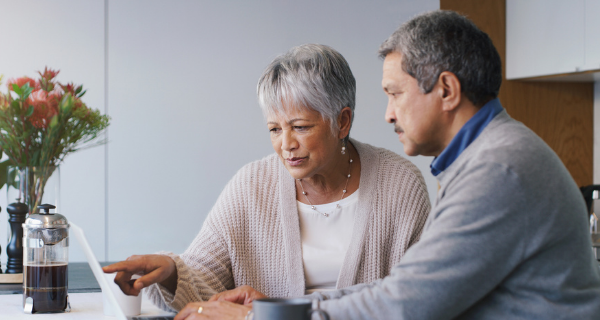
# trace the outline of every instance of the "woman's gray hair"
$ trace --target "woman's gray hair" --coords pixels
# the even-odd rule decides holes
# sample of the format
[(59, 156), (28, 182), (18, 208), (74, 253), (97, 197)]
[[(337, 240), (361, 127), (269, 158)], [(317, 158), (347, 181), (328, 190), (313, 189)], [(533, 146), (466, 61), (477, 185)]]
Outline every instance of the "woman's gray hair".
[(500, 57), (489, 36), (478, 28), (475, 24), (465, 17), (455, 12), (438, 10), (419, 15), (403, 24), (380, 46), (379, 54), (382, 59), (393, 51), (402, 54), (402, 70), (417, 80), (420, 90), (424, 93), (430, 93), (441, 73), (447, 71), (454, 73), (461, 83), (461, 90), (475, 106), (481, 106), (489, 100), (498, 96), (499, 91), (502, 80), (502, 69)]
[(330, 123), (332, 134), (336, 134), (339, 130), (337, 119), (343, 107), (350, 107), (354, 116), (356, 85), (355, 79), (347, 62), (341, 54), (329, 46), (317, 44), (306, 44), (292, 48), (286, 53), (275, 58), (264, 71), (258, 82), (257, 93), (260, 106), (265, 116), (275, 116), (286, 113), (290, 108), (309, 109), (319, 112), (325, 121)]

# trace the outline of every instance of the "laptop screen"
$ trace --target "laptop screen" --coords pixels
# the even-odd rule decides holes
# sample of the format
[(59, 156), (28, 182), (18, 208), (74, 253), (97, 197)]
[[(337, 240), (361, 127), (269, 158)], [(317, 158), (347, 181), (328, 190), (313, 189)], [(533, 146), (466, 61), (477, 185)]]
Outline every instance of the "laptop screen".
[(108, 299), (118, 320), (170, 320), (174, 319), (174, 316), (142, 316), (126, 317), (118, 303), (114, 294), (110, 288), (108, 281), (104, 275), (104, 273), (89, 244), (82, 229), (74, 223), (70, 222), (70, 228), (71, 234), (73, 234), (81, 246), (88, 261), (90, 267), (95, 277), (98, 282), (103, 293)]

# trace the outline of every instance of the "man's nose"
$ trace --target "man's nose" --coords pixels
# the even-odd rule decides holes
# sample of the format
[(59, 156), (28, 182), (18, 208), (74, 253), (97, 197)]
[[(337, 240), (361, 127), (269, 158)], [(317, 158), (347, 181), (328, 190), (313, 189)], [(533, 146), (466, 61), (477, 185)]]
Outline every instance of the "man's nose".
[(394, 114), (394, 109), (391, 102), (389, 100), (386, 108), (385, 117), (386, 122), (391, 123), (395, 123), (396, 121), (395, 112)]

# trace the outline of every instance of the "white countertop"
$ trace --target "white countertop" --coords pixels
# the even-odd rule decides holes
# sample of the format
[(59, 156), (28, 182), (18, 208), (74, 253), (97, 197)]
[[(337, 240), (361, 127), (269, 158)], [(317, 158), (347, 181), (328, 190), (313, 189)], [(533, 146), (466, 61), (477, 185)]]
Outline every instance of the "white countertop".
[[(0, 295), (0, 319), (21, 320), (21, 319), (32, 320), (45, 320), (80, 319), (93, 320), (97, 319), (108, 320), (113, 320), (117, 318), (103, 315), (102, 295), (99, 291), (94, 293), (69, 293), (69, 299), (71, 306), (71, 312), (67, 313), (25, 314), (23, 311), (23, 299), (21, 294)], [(141, 310), (143, 315), (166, 315), (168, 313), (157, 308), (148, 300), (146, 296), (143, 296)]]

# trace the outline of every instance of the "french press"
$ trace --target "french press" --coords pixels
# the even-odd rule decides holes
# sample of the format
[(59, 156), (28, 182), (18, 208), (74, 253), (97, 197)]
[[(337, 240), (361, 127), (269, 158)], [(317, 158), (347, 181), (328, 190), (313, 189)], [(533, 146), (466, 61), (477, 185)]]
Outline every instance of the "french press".
[(67, 220), (63, 215), (56, 213), (50, 213), (50, 209), (55, 209), (55, 205), (43, 204), (39, 206), (40, 214), (30, 214), (23, 225), (24, 274), (23, 285), (23, 305), (25, 313), (62, 312), (70, 312), (67, 290), (68, 286), (68, 269), (69, 225)]

